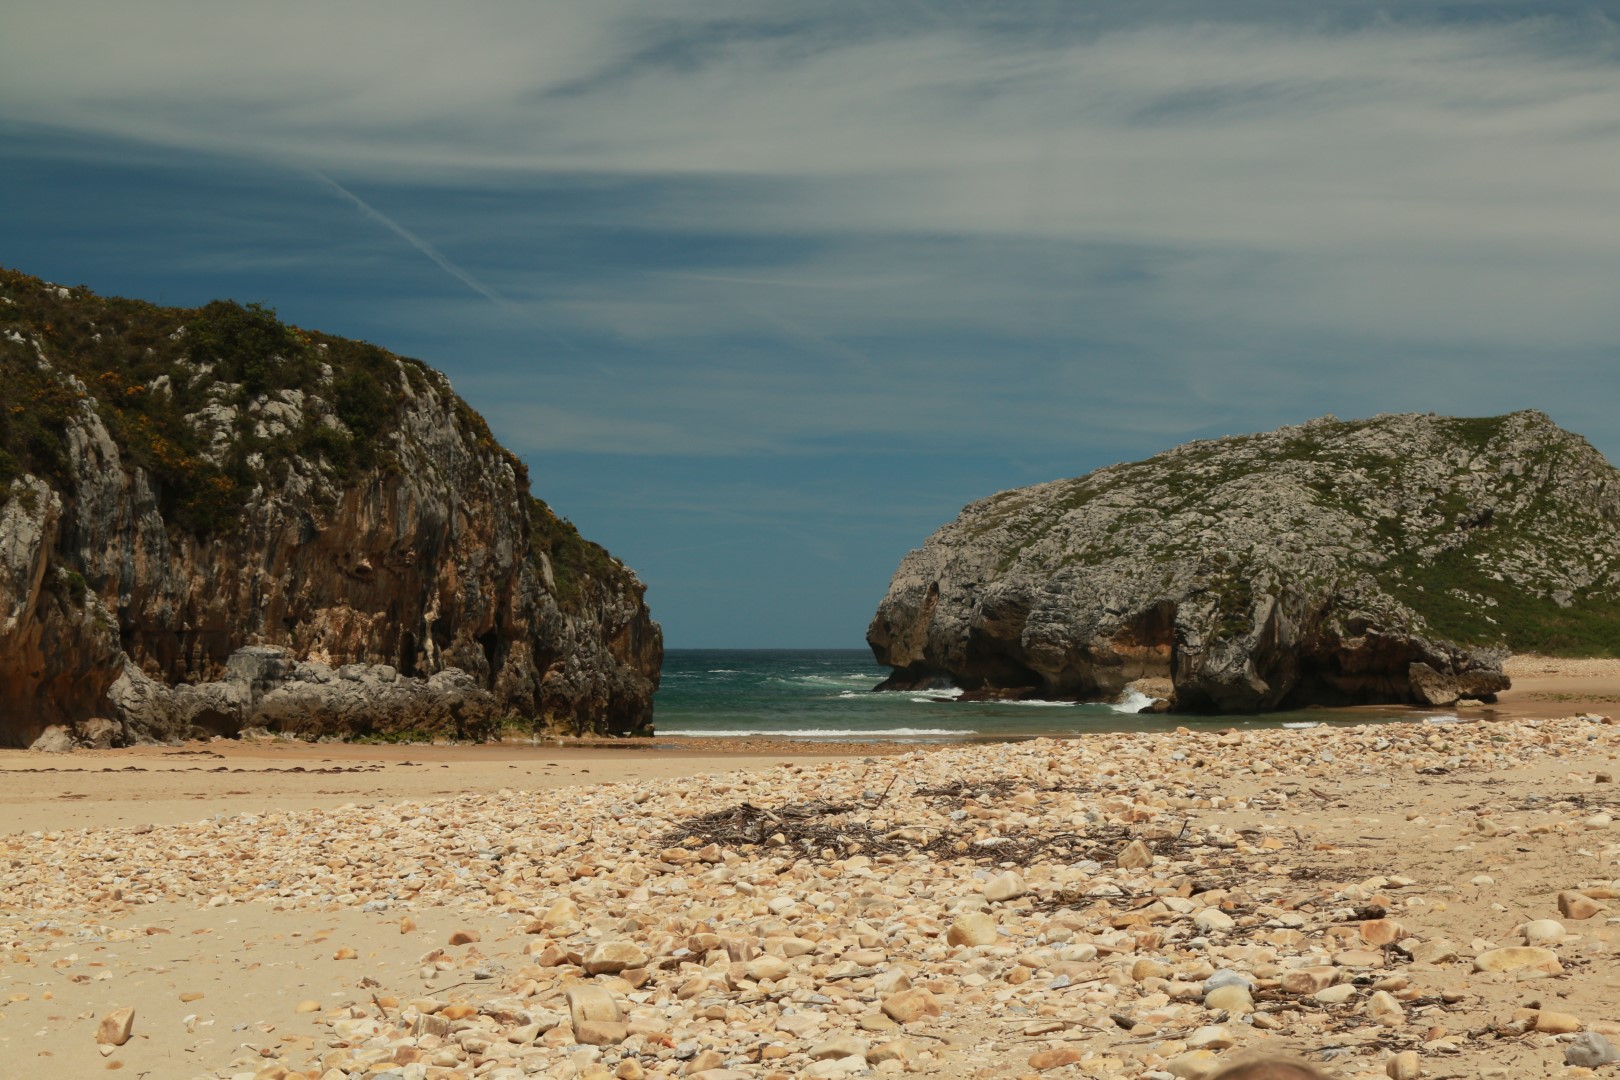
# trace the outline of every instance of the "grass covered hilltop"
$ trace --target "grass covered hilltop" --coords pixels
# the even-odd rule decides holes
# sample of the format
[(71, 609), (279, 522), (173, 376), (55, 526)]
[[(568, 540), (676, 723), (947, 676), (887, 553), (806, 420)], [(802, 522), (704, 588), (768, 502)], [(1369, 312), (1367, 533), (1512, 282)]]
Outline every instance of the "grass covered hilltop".
[(1135, 678), (1169, 678), (1179, 710), (1244, 712), (1314, 703), (1447, 702), (1504, 689), (1499, 660), (1508, 649), (1563, 655), (1620, 656), (1620, 474), (1589, 444), (1536, 411), (1486, 418), (1391, 414), (1351, 422), (1328, 417), (1266, 433), (1190, 443), (1142, 461), (993, 496), (971, 505), (903, 561), (868, 633), (877, 658), (897, 669), (891, 686), (917, 686), (943, 677), (988, 692), (1087, 697), (1113, 696)]
[(84, 721), (98, 720), (95, 738), (114, 742), (266, 727), (310, 734), (479, 737), (503, 721), (568, 732), (647, 732), (663, 646), (634, 574), (530, 493), (527, 470), (437, 371), (376, 346), (286, 325), (270, 309), (223, 300), (184, 310), (60, 287), (14, 271), (0, 274), (0, 744), (27, 744), (51, 725), (85, 738)]

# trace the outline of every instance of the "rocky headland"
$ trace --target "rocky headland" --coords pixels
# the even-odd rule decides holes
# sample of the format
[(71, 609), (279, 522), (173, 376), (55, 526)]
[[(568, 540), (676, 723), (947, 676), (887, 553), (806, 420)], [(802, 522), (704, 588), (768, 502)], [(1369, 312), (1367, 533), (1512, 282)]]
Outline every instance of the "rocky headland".
[(1486, 418), (1391, 414), (1352, 422), (1328, 417), (1266, 433), (1190, 443), (1140, 462), (1110, 466), (1081, 477), (1005, 492), (972, 504), (903, 560), (867, 633), (876, 658), (895, 669), (885, 688), (910, 689), (951, 682), (975, 694), (1109, 700), (1140, 679), (1165, 686), (1165, 707), (1179, 711), (1246, 713), (1316, 704), (1448, 704), (1467, 697), (1487, 700), (1510, 684), (1500, 665), (1509, 649), (1567, 655), (1613, 655), (1620, 646), (1620, 474), (1589, 444), (1536, 411)]
[(482, 738), (504, 723), (566, 734), (648, 734), (663, 644), (635, 574), (530, 494), (527, 471), (438, 371), (375, 346), (284, 325), (269, 310), (220, 300), (198, 309), (175, 309), (60, 287), (20, 273), (0, 271), (0, 745), (113, 745), (264, 730), (313, 737)]

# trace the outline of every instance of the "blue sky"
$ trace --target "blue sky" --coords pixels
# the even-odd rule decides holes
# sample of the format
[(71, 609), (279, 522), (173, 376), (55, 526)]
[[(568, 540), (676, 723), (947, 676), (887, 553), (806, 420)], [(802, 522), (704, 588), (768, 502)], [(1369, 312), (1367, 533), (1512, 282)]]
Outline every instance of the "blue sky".
[(1620, 449), (1615, 373), (1620, 321), (1620, 16), (1597, 4), (1176, 2), (971, 4), (965, 0), (794, 4), (681, 3), (41, 3), (9, 5), (0, 37), (0, 263), (68, 284), (188, 306), (221, 296), (265, 302), (295, 323), (371, 340), (439, 367), (531, 467), (537, 493), (639, 571), (671, 646), (856, 646), (899, 558), (970, 500), (1209, 436), (1264, 429), (1321, 415), (1433, 410), (1470, 416), (1539, 407), (1614, 458)]

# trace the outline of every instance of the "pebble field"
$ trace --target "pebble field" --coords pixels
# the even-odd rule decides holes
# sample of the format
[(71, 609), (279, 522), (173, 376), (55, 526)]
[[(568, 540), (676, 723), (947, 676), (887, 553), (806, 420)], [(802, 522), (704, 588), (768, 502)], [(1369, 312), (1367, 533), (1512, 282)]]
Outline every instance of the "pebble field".
[(695, 1077), (699, 1080), (886, 1075), (1201, 1078), (1250, 1055), (1287, 1052), (1342, 1078), (1588, 1076), (1620, 1055), (1620, 836), (1613, 776), (1620, 731), (1601, 716), (1562, 719), (1122, 735), (943, 748), (702, 777), (223, 816), (181, 825), (0, 834), (0, 1052), (14, 1076), (361, 1080)]

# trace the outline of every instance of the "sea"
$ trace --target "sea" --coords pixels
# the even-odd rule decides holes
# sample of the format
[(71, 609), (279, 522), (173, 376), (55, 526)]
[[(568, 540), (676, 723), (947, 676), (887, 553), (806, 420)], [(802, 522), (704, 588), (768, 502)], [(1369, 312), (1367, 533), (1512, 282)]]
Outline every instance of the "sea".
[(666, 651), (661, 684), (654, 701), (654, 725), (658, 736), (723, 737), (767, 736), (812, 741), (852, 740), (937, 742), (1039, 737), (1078, 737), (1097, 732), (1228, 728), (1240, 725), (1301, 728), (1394, 721), (1457, 722), (1454, 713), (1405, 709), (1314, 709), (1258, 715), (1205, 717), (1141, 715), (1137, 711), (1151, 700), (1137, 693), (1113, 704), (1045, 701), (968, 702), (957, 700), (960, 690), (874, 691), (890, 670), (875, 663), (869, 650), (675, 650)]

